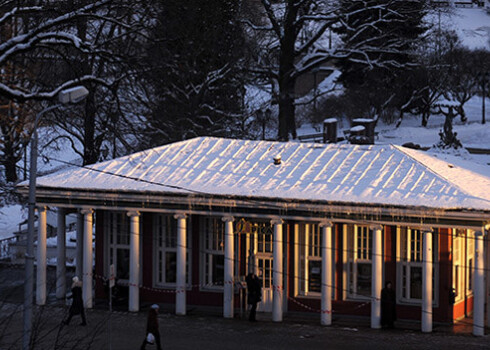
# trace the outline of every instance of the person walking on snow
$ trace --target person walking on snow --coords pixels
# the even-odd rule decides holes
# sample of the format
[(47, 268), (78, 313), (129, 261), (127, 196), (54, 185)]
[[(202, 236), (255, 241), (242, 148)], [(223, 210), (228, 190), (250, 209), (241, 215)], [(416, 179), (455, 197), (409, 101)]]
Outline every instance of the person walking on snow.
[(149, 332), (153, 335), (158, 350), (162, 350), (161, 343), (160, 332), (159, 334), (158, 313), (159, 307), (157, 304), (153, 304), (150, 309), (148, 314), (146, 334), (145, 338), (142, 345), (140, 349), (143, 350), (145, 349), (147, 344), (153, 344), (147, 341)]
[(79, 325), (85, 326), (87, 325), (83, 303), (82, 294), (82, 283), (76, 275), (72, 279), (73, 283), (71, 288), (72, 294), (71, 298), (73, 299), (72, 305), (70, 307), (69, 311), (69, 315), (67, 319), (64, 323), (69, 326), (72, 316), (80, 314), (83, 322)]

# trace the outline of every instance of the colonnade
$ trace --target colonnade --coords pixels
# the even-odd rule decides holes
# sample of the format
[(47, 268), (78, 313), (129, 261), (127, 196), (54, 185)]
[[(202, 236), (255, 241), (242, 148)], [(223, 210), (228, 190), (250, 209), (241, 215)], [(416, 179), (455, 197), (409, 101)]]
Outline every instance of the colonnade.
[[(76, 274), (83, 277), (83, 300), (86, 308), (93, 308), (93, 239), (93, 209), (84, 208), (78, 211), (77, 228)], [(321, 286), (321, 325), (332, 325), (332, 287), (333, 283), (332, 268), (332, 235), (333, 222), (323, 221), (320, 225), (322, 232), (321, 253), (322, 259)], [(284, 294), (283, 219), (274, 218), (270, 221), (273, 226), (273, 257), (274, 261), (272, 318), (273, 322), (281, 322), (283, 318)], [(371, 225), (373, 235), (372, 243), (371, 310), (371, 328), (381, 328), (381, 296), (383, 269), (383, 227), (379, 225)], [(432, 232), (429, 228), (423, 231), (423, 242), (421, 328), (422, 332), (432, 332), (433, 299), (432, 294), (433, 287)], [(475, 232), (475, 249), (473, 334), (479, 336), (484, 335), (485, 282), (484, 263), (484, 227), (481, 232)], [(129, 312), (139, 311), (140, 251), (141, 240), (140, 227), (140, 212), (128, 210), (127, 214), (130, 219)], [(224, 216), (222, 220), (225, 226), (224, 253), (223, 317), (232, 319), (234, 312), (234, 258), (235, 254), (233, 216)], [(177, 315), (186, 315), (186, 267), (187, 215), (183, 213), (175, 213), (174, 218), (177, 222), (177, 254), (175, 311)], [(37, 256), (36, 304), (43, 306), (46, 302), (46, 242), (47, 236), (46, 207), (38, 207), (39, 218)], [(63, 299), (66, 294), (65, 272), (65, 210), (58, 209), (57, 263), (56, 274), (57, 278), (56, 289), (56, 296)], [(296, 231), (293, 236), (297, 245), (298, 235)], [(295, 275), (295, 290), (298, 283)]]

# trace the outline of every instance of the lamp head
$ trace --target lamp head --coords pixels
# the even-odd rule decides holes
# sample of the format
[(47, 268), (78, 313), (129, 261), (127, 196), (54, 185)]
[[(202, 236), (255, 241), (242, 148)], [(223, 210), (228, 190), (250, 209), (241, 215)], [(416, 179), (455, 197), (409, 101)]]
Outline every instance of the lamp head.
[(59, 102), (63, 104), (77, 103), (81, 101), (86, 98), (89, 93), (89, 91), (83, 86), (77, 86), (71, 88), (60, 91), (58, 95)]

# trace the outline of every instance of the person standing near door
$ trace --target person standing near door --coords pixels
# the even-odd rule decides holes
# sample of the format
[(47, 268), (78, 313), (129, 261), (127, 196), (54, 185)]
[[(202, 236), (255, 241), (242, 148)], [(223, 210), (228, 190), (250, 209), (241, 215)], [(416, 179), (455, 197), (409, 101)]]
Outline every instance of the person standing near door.
[(249, 317), (249, 322), (256, 322), (256, 315), (257, 303), (261, 301), (261, 297), (262, 293), (261, 288), (262, 288), (260, 279), (254, 273), (249, 273), (246, 278), (247, 288), (248, 293), (247, 300), (247, 304), (251, 305)]
[(384, 287), (381, 292), (381, 324), (383, 327), (394, 328), (394, 322), (396, 319), (396, 295), (395, 291), (392, 286), (392, 284), (389, 280)]

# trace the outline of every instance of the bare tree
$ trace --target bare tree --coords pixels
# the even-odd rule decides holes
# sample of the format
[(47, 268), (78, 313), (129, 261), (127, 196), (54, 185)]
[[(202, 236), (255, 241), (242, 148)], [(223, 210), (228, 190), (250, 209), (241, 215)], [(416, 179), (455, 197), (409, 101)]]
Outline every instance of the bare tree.
[(129, 102), (134, 97), (127, 88), (136, 71), (132, 63), (137, 61), (139, 39), (144, 36), (145, 21), (152, 12), (147, 9), (153, 1), (105, 0), (92, 0), (74, 1), (70, 0), (29, 6), (24, 2), (9, 2), (3, 5), (4, 14), (0, 18), (0, 31), (7, 34), (0, 44), (0, 71), (10, 73), (14, 78), (0, 81), (0, 98), (3, 104), (16, 107), (3, 112), (0, 121), (2, 144), (0, 163), (7, 169), (8, 181), (16, 181), (15, 163), (20, 159), (20, 152), (29, 138), (33, 113), (49, 101), (53, 100), (61, 90), (75, 85), (84, 84), (92, 91), (78, 117), (58, 123), (65, 131), (57, 137), (68, 138), (76, 151), (81, 155), (84, 165), (98, 160), (101, 147), (105, 143), (114, 145), (110, 138), (116, 135), (122, 145), (130, 146), (131, 136), (121, 135), (120, 128), (129, 133), (136, 124), (134, 114), (125, 114), (121, 101)]
[[(392, 57), (402, 53), (406, 45), (382, 28), (408, 20), (411, 14), (402, 3), (423, 3), (423, 1), (405, 1), (395, 0), (379, 2), (375, 1), (351, 1), (287, 0), (274, 2), (267, 0), (261, 0), (264, 15), (268, 21), (263, 24), (246, 21), (251, 31), (263, 33), (260, 45), (267, 56), (273, 59), (263, 59), (264, 55), (259, 56), (255, 72), (269, 77), (277, 87), (277, 102), (279, 106), (279, 114), (278, 139), (283, 140), (296, 137), (295, 104), (295, 84), (298, 77), (328, 62), (339, 60), (347, 60), (370, 67), (395, 67), (404, 65)], [(332, 30), (338, 30), (343, 28), (343, 32), (350, 32), (349, 38), (341, 45), (330, 45), (329, 35)], [(355, 28), (349, 24), (350, 18), (361, 16), (366, 13), (364, 22)], [(368, 32), (373, 34), (365, 36)]]

